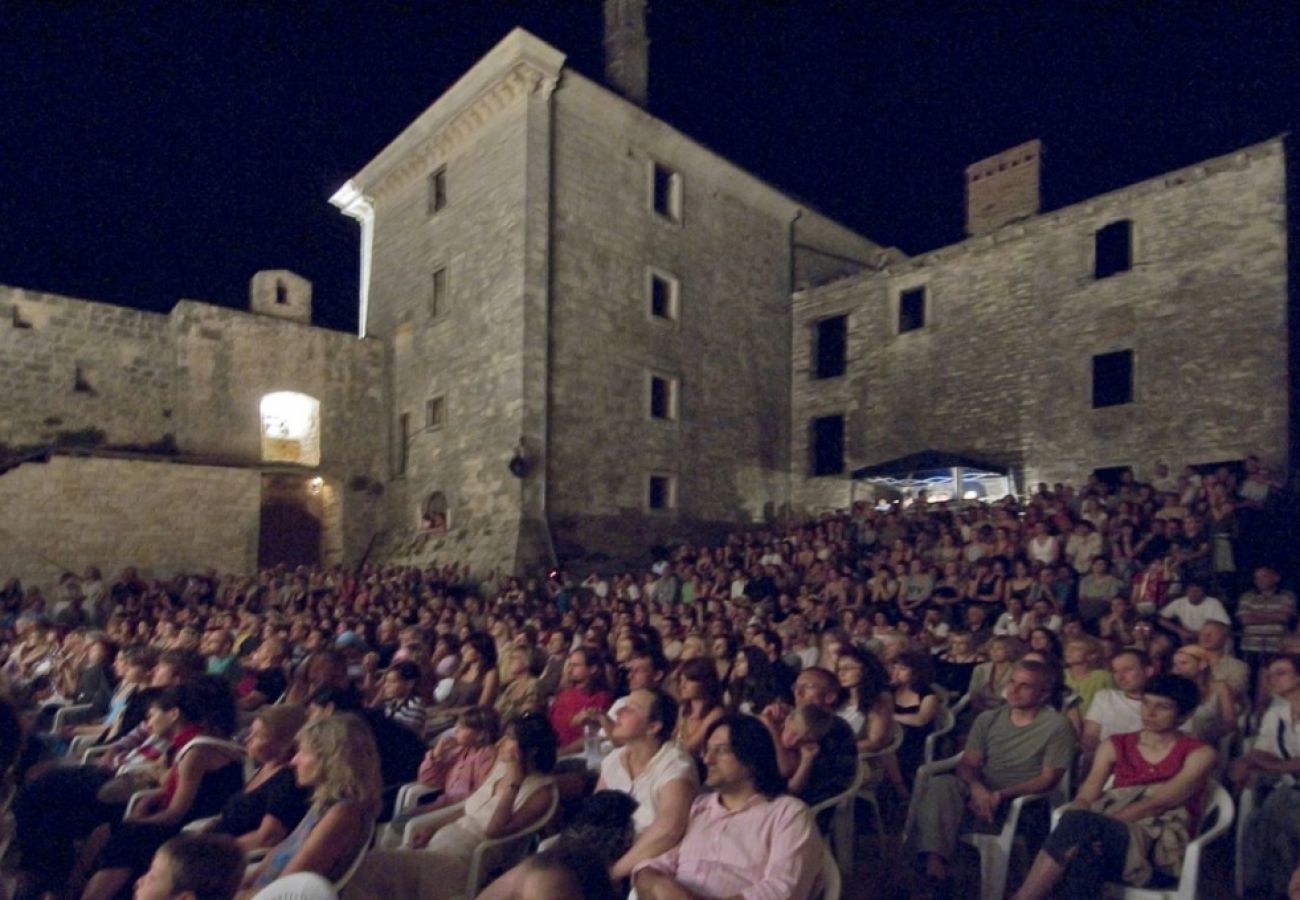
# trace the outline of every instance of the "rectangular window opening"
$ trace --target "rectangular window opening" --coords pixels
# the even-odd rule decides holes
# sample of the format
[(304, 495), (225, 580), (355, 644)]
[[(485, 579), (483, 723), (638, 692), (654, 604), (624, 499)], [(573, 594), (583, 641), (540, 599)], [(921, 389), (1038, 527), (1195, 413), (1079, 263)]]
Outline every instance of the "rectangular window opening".
[(1132, 232), (1130, 220), (1120, 220), (1107, 225), (1095, 233), (1095, 247), (1094, 278), (1100, 280), (1130, 270), (1132, 265)]
[(407, 470), (410, 438), (410, 413), (400, 413), (399, 418), (398, 436), (399, 442), (396, 463), (395, 475), (405, 475)]
[(842, 376), (846, 369), (846, 358), (847, 316), (841, 315), (819, 321), (816, 325), (814, 336), (814, 378), (823, 379)]
[(649, 385), (649, 410), (651, 418), (662, 420), (675, 420), (677, 416), (677, 402), (678, 384), (677, 379), (671, 377), (651, 374)]
[(898, 330), (900, 334), (919, 329), (925, 326), (926, 318), (926, 289), (923, 285), (900, 292), (899, 298), (898, 323)]
[(436, 269), (431, 276), (430, 301), (430, 311), (433, 318), (440, 317), (446, 311), (447, 297), (447, 286), (448, 282), (446, 266)]
[(650, 310), (653, 317), (669, 320), (676, 320), (678, 316), (678, 282), (674, 279), (657, 272), (651, 271), (649, 280)]
[(23, 316), (22, 310), (20, 306), (16, 304), (12, 307), (12, 327), (16, 329), (33, 329), (33, 324)]
[(675, 480), (672, 476), (662, 475), (650, 475), (647, 484), (647, 505), (650, 510), (669, 510), (674, 508), (676, 504), (675, 487)]
[(811, 434), (810, 475), (817, 477), (842, 474), (845, 470), (844, 415), (839, 415), (813, 418), (810, 429)]
[(653, 166), (652, 181), (652, 207), (655, 213), (674, 222), (679, 222), (681, 218), (682, 190), (681, 176), (668, 167), (656, 162)]
[(442, 210), (447, 204), (447, 189), (446, 166), (441, 166), (428, 176), (428, 212), (432, 214)]
[(74, 383), (73, 388), (74, 392), (95, 395), (96, 393), (92, 383), (92, 373), (89, 368), (82, 366), (76, 366), (74, 373)]
[(425, 409), (425, 427), (429, 429), (440, 428), (445, 424), (445, 399), (442, 395), (427, 399)]
[(1130, 349), (1092, 356), (1092, 408), (1103, 408), (1131, 403), (1133, 399), (1133, 354)]

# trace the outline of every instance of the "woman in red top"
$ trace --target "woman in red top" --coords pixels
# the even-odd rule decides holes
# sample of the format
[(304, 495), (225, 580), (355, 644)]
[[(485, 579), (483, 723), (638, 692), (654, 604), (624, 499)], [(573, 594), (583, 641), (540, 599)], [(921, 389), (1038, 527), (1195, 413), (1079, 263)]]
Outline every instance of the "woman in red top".
[[(1175, 877), (1186, 843), (1199, 820), (1201, 798), (1217, 754), (1206, 744), (1179, 731), (1179, 726), (1199, 704), (1199, 692), (1193, 682), (1176, 675), (1160, 675), (1147, 683), (1142, 700), (1142, 731), (1113, 736), (1098, 749), (1090, 774), (1040, 851), (1027, 878), (1013, 900), (1045, 899), (1062, 880), (1061, 897), (1098, 898), (1104, 881), (1125, 881), (1136, 886), (1147, 883), (1154, 867)], [(1153, 861), (1151, 850), (1157, 842), (1161, 853)]]

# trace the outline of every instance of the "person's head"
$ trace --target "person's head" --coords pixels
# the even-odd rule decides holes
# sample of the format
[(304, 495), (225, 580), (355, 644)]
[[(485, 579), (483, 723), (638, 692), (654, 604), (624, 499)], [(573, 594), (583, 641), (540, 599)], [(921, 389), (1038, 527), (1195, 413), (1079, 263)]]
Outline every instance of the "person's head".
[(501, 729), (500, 718), (493, 707), (475, 706), (467, 709), (458, 717), (453, 737), (461, 747), (481, 747), (493, 745), (499, 740)]
[(539, 712), (531, 712), (520, 715), (506, 725), (503, 742), (512, 742), (517, 749), (518, 757), (525, 773), (550, 773), (555, 766), (557, 755), (557, 736), (546, 716)]
[(1179, 647), (1174, 651), (1171, 662), (1171, 669), (1173, 673), (1190, 679), (1197, 680), (1213, 666), (1213, 661), (1208, 652), (1201, 646), (1194, 644), (1190, 644)]
[(987, 651), (991, 662), (999, 664), (1007, 662), (1014, 658), (1018, 643), (1010, 637), (1002, 635), (994, 638), (987, 644)]
[(1093, 637), (1086, 635), (1080, 635), (1066, 640), (1064, 644), (1064, 661), (1067, 666), (1085, 665), (1091, 668), (1097, 668), (1101, 661), (1102, 653), (1100, 643)]
[(528, 857), (520, 866), (520, 877), (514, 896), (519, 900), (615, 900), (618, 896), (609, 875), (608, 863), (595, 849), (580, 842), (564, 839)]
[(835, 674), (825, 668), (809, 667), (800, 671), (794, 682), (793, 689), (795, 707), (813, 705), (829, 710), (835, 710), (840, 702), (841, 686)]
[(1206, 599), (1206, 592), (1204, 586), (1199, 582), (1195, 581), (1191, 581), (1186, 585), (1185, 592), (1185, 597), (1190, 604), (1195, 605), (1199, 605)]
[(197, 677), (206, 670), (206, 661), (194, 651), (182, 649), (169, 649), (160, 654), (153, 670), (150, 683), (154, 687), (175, 687)]
[(907, 687), (916, 690), (924, 690), (934, 680), (934, 669), (929, 652), (903, 651), (894, 658), (889, 669), (892, 686)]
[(1253, 573), (1253, 581), (1257, 590), (1263, 593), (1270, 593), (1275, 590), (1280, 582), (1280, 578), (1278, 572), (1270, 566), (1258, 566)]
[(462, 663), (467, 666), (476, 666), (483, 672), (497, 665), (497, 654), (495, 642), (487, 632), (475, 631), (467, 635), (460, 649)]
[(836, 673), (842, 688), (846, 691), (857, 691), (858, 708), (866, 712), (889, 686), (889, 675), (884, 666), (874, 654), (851, 645), (846, 645), (842, 650), (837, 663)]
[(678, 715), (677, 703), (670, 695), (655, 689), (638, 688), (631, 691), (616, 713), (614, 726), (610, 733), (610, 739), (616, 744), (621, 746), (633, 740), (649, 738), (657, 745), (671, 737), (676, 726)]
[(1044, 663), (1028, 659), (1021, 659), (1013, 668), (1006, 691), (1008, 706), (1014, 710), (1029, 710), (1038, 708), (1047, 703), (1053, 691), (1055, 683), (1055, 674), (1050, 666)]
[(1210, 621), (1203, 624), (1198, 631), (1197, 640), (1198, 645), (1213, 654), (1218, 655), (1225, 652), (1229, 639), (1229, 627), (1224, 623), (1217, 621)]
[(1042, 654), (1046, 657), (1059, 660), (1062, 654), (1059, 640), (1054, 632), (1044, 627), (1036, 627), (1031, 632), (1029, 638), (1029, 649)]
[(382, 787), (377, 748), (370, 727), (357, 714), (336, 714), (319, 717), (305, 726), (298, 734), (298, 749), (292, 761), (298, 786), (311, 788), (313, 803), (324, 805), (343, 800), (355, 801), (371, 817), (378, 812)]
[(588, 690), (596, 690), (598, 686), (603, 686), (604, 678), (604, 670), (602, 656), (598, 650), (589, 646), (582, 646), (570, 653), (567, 659), (565, 669), (565, 679), (570, 686), (580, 686)]
[(1199, 689), (1190, 679), (1174, 674), (1161, 674), (1148, 680), (1143, 690), (1141, 715), (1144, 730), (1160, 733), (1172, 733), (1194, 711), (1200, 702)]
[(751, 716), (734, 714), (722, 717), (709, 728), (704, 749), (704, 759), (707, 771), (706, 786), (725, 794), (752, 786), (757, 792), (771, 798), (785, 791), (785, 783), (778, 766), (774, 745), (769, 731), (759, 720)]
[(224, 835), (183, 833), (166, 842), (155, 853), (149, 869), (137, 880), (134, 890), (134, 900), (232, 900), (239, 888), (244, 875), (245, 863), (244, 853), (231, 837)]
[(704, 658), (697, 658), (683, 662), (678, 670), (678, 694), (683, 703), (690, 701), (700, 701), (708, 708), (719, 705), (722, 695), (722, 687), (716, 667), (712, 660)]
[(232, 690), (227, 682), (214, 676), (207, 676), (170, 688), (163, 688), (148, 705), (149, 725), (152, 733), (160, 737), (171, 738), (186, 726), (195, 726), (207, 734), (219, 737), (228, 737), (235, 730), (237, 717)]
[(1110, 668), (1116, 687), (1127, 695), (1134, 696), (1141, 694), (1147, 681), (1152, 675), (1150, 661), (1146, 654), (1138, 650), (1126, 649), (1119, 652), (1111, 659)]
[(635, 651), (626, 663), (627, 685), (629, 691), (658, 687), (665, 674), (665, 665), (662, 655), (649, 648)]
[(1279, 653), (1271, 656), (1265, 664), (1264, 675), (1267, 680), (1267, 685), (1271, 693), (1280, 697), (1290, 697), (1300, 690), (1300, 654), (1288, 653)]
[(836, 715), (820, 706), (814, 705), (807, 705), (795, 709), (786, 719), (780, 734), (781, 745), (787, 749), (793, 749), (803, 743), (819, 743), (829, 732), (834, 723)]
[(259, 765), (274, 762), (286, 763), (294, 756), (297, 734), (306, 722), (307, 713), (304, 707), (286, 704), (275, 704), (262, 706), (256, 714), (245, 739), (245, 746), (250, 757)]
[(411, 697), (419, 681), (421, 673), (419, 668), (415, 663), (408, 660), (404, 660), (391, 666), (384, 675), (382, 690), (382, 696), (385, 701), (392, 702), (404, 702)]

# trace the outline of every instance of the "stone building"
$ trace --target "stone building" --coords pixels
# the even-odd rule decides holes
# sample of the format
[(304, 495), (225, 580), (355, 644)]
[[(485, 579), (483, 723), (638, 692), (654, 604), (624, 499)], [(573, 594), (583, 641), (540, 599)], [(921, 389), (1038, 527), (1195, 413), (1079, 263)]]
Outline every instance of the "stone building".
[(0, 505), (10, 512), (0, 534), (0, 572), (47, 586), (62, 571), (97, 565), (109, 572), (131, 563), (154, 575), (212, 566), (246, 573), (262, 563), (357, 560), (380, 526), (377, 493), (383, 483), (383, 345), (311, 326), (311, 284), (288, 271), (269, 271), (252, 278), (249, 313), (182, 299), (167, 316), (11, 287), (0, 287), (0, 305), (9, 326), (0, 329), (0, 397), (0, 441), (7, 470), (0, 477)]
[(933, 449), (1005, 466), (1020, 489), (1040, 480), (1079, 481), (1094, 469), (1235, 460), (1253, 452), (1282, 465), (1288, 458), (1288, 278), (1285, 149), (1278, 139), (1048, 213), (1039, 213), (1039, 143), (1012, 148), (967, 169), (967, 240), (911, 259), (850, 231), (716, 155), (645, 111), (647, 45), (641, 0), (607, 0), (610, 91), (570, 69), (561, 52), (520, 29), (509, 34), (335, 194), (333, 204), (360, 223), (360, 339), (310, 326), (311, 285), (287, 271), (258, 273), (251, 286), (251, 314), (184, 300), (165, 316), (1, 286), (0, 391), (0, 503), (23, 514), (0, 531), (0, 571), (47, 585), (60, 570), (137, 563), (151, 575), (210, 565), (236, 572), (274, 561), (467, 563), (477, 577), (559, 560), (576, 568), (641, 558), (653, 544), (714, 538), (722, 529), (849, 502), (853, 467)]
[(792, 504), (805, 507), (842, 506), (854, 490), (845, 474), (854, 468), (931, 448), (1006, 466), (1021, 489), (1041, 481), (1080, 483), (1090, 472), (1128, 466), (1147, 474), (1158, 460), (1175, 466), (1240, 460), (1251, 452), (1284, 469), (1288, 459), (1288, 268), (1285, 152), (1281, 137), (1044, 214), (1037, 214), (1040, 147), (1034, 141), (968, 168), (968, 240), (793, 295)]

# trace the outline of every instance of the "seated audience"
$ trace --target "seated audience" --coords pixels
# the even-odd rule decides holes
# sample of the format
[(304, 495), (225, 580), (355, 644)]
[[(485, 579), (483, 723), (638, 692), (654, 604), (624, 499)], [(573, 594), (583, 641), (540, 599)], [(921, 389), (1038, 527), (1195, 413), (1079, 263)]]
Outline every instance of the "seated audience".
[(842, 688), (843, 702), (837, 713), (849, 724), (855, 735), (860, 753), (877, 753), (889, 745), (893, 737), (894, 702), (889, 690), (889, 675), (883, 664), (872, 654), (849, 645), (842, 648), (835, 670)]
[(437, 795), (404, 813), (407, 818), (463, 801), (482, 785), (496, 763), (496, 747), (500, 732), (500, 719), (494, 710), (484, 707), (472, 707), (461, 714), (454, 729), (440, 738), (428, 752), (420, 766), (417, 780)]
[(613, 696), (608, 687), (600, 653), (591, 647), (582, 646), (569, 655), (565, 673), (566, 685), (556, 696), (548, 714), (549, 719), (557, 737), (560, 755), (568, 755), (582, 749), (585, 727), (590, 723), (593, 729), (599, 729), (603, 715), (613, 702)]
[(1146, 683), (1154, 674), (1148, 658), (1140, 650), (1122, 650), (1111, 659), (1110, 669), (1116, 687), (1098, 690), (1085, 717), (1080, 737), (1081, 757), (1081, 770), (1088, 771), (1097, 748), (1113, 735), (1135, 732), (1142, 728), (1142, 701)]

